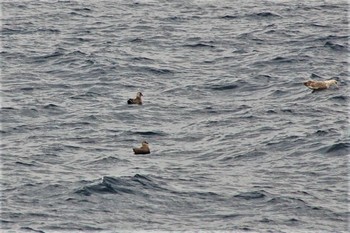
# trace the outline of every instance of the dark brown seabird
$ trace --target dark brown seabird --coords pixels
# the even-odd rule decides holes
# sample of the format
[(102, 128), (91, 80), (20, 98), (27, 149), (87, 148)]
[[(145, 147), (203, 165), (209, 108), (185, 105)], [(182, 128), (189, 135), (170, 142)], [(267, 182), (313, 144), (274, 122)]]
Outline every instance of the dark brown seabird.
[(138, 92), (135, 99), (130, 99), (126, 102), (129, 104), (135, 104), (142, 105), (142, 101), (141, 97), (144, 95), (140, 92)]

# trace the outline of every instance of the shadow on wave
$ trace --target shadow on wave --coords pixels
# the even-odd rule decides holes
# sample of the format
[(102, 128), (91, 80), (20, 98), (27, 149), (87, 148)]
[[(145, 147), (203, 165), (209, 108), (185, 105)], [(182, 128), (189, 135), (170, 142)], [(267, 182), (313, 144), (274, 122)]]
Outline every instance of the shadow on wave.
[(131, 132), (131, 134), (145, 136), (164, 136), (168, 135), (164, 132), (160, 131), (133, 131), (135, 132)]
[(75, 193), (87, 196), (94, 194), (131, 194), (145, 196), (149, 195), (144, 191), (149, 190), (167, 190), (160, 185), (166, 185), (162, 183), (157, 183), (154, 179), (149, 176), (136, 174), (135, 176), (116, 177), (104, 176), (99, 183), (85, 186), (76, 191)]
[(207, 89), (215, 91), (227, 91), (235, 89), (246, 86), (249, 86), (250, 84), (244, 80), (241, 79), (230, 83), (226, 82), (227, 83), (216, 83), (212, 82), (208, 83), (204, 86), (206, 90)]
[(143, 175), (137, 174), (133, 176), (114, 177), (104, 176), (98, 183), (86, 185), (74, 192), (77, 194), (87, 196), (102, 194), (129, 195), (141, 196), (146, 198), (150, 196), (156, 194), (153, 192), (161, 192), (157, 195), (166, 196), (173, 195), (174, 198), (183, 200), (183, 198), (191, 198), (193, 202), (195, 200), (200, 200), (207, 199), (213, 201), (218, 200), (222, 200), (222, 196), (214, 192), (208, 191), (195, 191), (191, 190), (185, 191), (180, 191), (167, 187), (166, 181), (159, 181), (157, 177), (149, 175)]
[(271, 12), (267, 11), (261, 11), (263, 12), (251, 13), (252, 14), (238, 15), (229, 14), (219, 17), (219, 18), (227, 20), (230, 20), (237, 19), (245, 17), (252, 18), (260, 19), (267, 18), (265, 19), (276, 18), (281, 18), (282, 16), (276, 13)]
[(253, 62), (252, 66), (263, 67), (267, 65), (284, 65), (297, 63), (302, 62), (308, 62), (310, 59), (311, 58), (307, 55), (302, 56), (296, 55), (290, 55), (292, 56), (287, 56), (285, 57), (281, 56), (277, 56), (273, 58), (264, 60), (260, 60)]
[(238, 194), (234, 195), (234, 198), (247, 200), (251, 200), (264, 199), (271, 195), (270, 194), (263, 190), (258, 190), (260, 191), (254, 191), (242, 192)]
[(324, 47), (328, 48), (332, 48), (330, 49), (337, 51), (342, 51), (347, 52), (349, 51), (348, 46), (343, 45), (339, 44), (329, 41), (327, 41), (324, 45)]
[(191, 44), (187, 44), (183, 46), (185, 47), (194, 48), (213, 48), (216, 46), (212, 45), (211, 45), (207, 43), (198, 42), (200, 43)]
[(116, 157), (112, 156), (106, 156), (104, 157), (103, 157), (96, 159), (95, 160), (86, 162), (86, 164), (90, 164), (95, 165), (100, 164), (105, 165), (103, 164), (113, 165), (113, 166), (118, 163), (129, 162), (126, 160), (120, 159)]
[(276, 13), (274, 13), (266, 11), (267, 12), (263, 12), (255, 13), (247, 15), (249, 17), (264, 18), (273, 18), (275, 17), (280, 18), (281, 16)]
[(158, 68), (147, 66), (135, 66), (130, 68), (136, 71), (136, 72), (145, 73), (143, 72), (149, 73), (153, 73), (151, 74), (157, 75), (174, 74), (175, 72), (175, 71), (170, 69), (162, 68)]
[(259, 151), (255, 149), (250, 151), (244, 152), (240, 152), (233, 156), (233, 155), (226, 156), (220, 159), (221, 162), (224, 162), (229, 166), (233, 165), (230, 163), (236, 161), (240, 160), (247, 161), (255, 160), (266, 155), (267, 155), (267, 153), (262, 151)]
[(321, 149), (324, 153), (329, 155), (336, 156), (342, 156), (349, 155), (350, 153), (350, 143), (346, 142), (339, 142), (327, 147)]

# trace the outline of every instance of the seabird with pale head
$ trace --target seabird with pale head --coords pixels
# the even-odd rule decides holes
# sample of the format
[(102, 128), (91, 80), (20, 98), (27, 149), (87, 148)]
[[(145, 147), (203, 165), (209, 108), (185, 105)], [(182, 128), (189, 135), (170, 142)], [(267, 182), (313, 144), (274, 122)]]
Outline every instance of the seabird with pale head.
[(150, 154), (150, 150), (148, 142), (144, 141), (143, 140), (142, 145), (140, 148), (133, 148), (134, 153), (137, 154)]
[(333, 85), (337, 85), (337, 81), (333, 79), (332, 80), (318, 81), (311, 80), (303, 83), (304, 85), (314, 91), (327, 89), (331, 87)]
[(144, 95), (140, 92), (138, 92), (135, 99), (130, 99), (126, 102), (129, 104), (135, 104), (142, 105), (142, 98), (140, 98)]

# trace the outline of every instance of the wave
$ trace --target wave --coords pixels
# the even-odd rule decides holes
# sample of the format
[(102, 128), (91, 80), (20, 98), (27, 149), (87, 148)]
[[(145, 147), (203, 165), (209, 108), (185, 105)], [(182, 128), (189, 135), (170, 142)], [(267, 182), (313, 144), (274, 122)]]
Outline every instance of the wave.
[(348, 49), (348, 46), (343, 45), (339, 44), (329, 41), (327, 41), (324, 45), (324, 47), (328, 48), (332, 48), (330, 49), (337, 51), (342, 51), (346, 52), (350, 49)]
[(16, 108), (10, 107), (0, 107), (0, 110), (18, 110)]
[(163, 132), (157, 131), (135, 131), (137, 132), (132, 132), (132, 134), (144, 136), (166, 136), (167, 134)]
[(72, 55), (75, 56), (85, 56), (88, 54), (86, 53), (85, 53), (79, 50), (75, 50), (66, 54), (70, 56)]
[(219, 18), (226, 19), (234, 19), (238, 18), (238, 16), (232, 15), (226, 15)]
[[(344, 219), (346, 219), (346, 215), (348, 215), (348, 213), (336, 212), (321, 206), (317, 206), (313, 204), (310, 204), (309, 201), (304, 200), (300, 197), (281, 196), (277, 196), (270, 198), (266, 203), (272, 207), (275, 207), (280, 209), (281, 207), (285, 208), (289, 208), (290, 211), (298, 213), (302, 213), (304, 212), (308, 214), (323, 216), (326, 215), (329, 217), (334, 218), (338, 220), (344, 215)], [(292, 218), (288, 220), (286, 221), (296, 221)]]
[(15, 162), (17, 165), (28, 166), (28, 167), (35, 166), (36, 166), (35, 163), (30, 163), (20, 162), (19, 161)]
[(140, 38), (134, 38), (136, 39), (131, 39), (130, 42), (135, 43), (141, 43), (145, 41), (144, 39)]
[(252, 63), (254, 66), (263, 67), (267, 65), (280, 65), (297, 63), (301, 62), (305, 62), (309, 61), (309, 57), (308, 56), (304, 56), (295, 55), (291, 56), (287, 56), (289, 57), (281, 56), (277, 56), (267, 60), (257, 61), (256, 61)]
[(114, 177), (104, 176), (100, 182), (96, 184), (90, 185), (85, 186), (76, 191), (75, 193), (80, 194), (87, 196), (94, 194), (121, 194), (119, 195), (128, 194), (145, 196), (149, 196), (145, 191), (149, 189), (154, 190), (166, 190), (158, 184), (149, 176), (141, 175), (137, 174), (132, 177), (129, 176), (116, 178)]
[(111, 165), (118, 163), (126, 161), (121, 159), (120, 159), (113, 156), (109, 156), (101, 158), (91, 161), (87, 162), (87, 164), (113, 164)]
[(315, 42), (319, 41), (321, 42), (326, 41), (326, 43), (328, 42), (341, 40), (342, 41), (346, 41), (350, 38), (349, 37), (348, 35), (330, 35), (326, 36), (322, 36), (315, 38), (313, 38), (313, 36), (311, 41)]
[(33, 32), (27, 29), (23, 28), (17, 29), (18, 28), (14, 29), (15, 28), (2, 27), (1, 31), (0, 29), (1, 35), (7, 35), (24, 34), (32, 34)]
[(41, 33), (58, 34), (61, 33), (61, 30), (53, 28), (41, 28), (37, 30), (32, 33), (38, 32)]
[(266, 155), (267, 153), (265, 152), (253, 150), (253, 151), (246, 152), (246, 153), (235, 156), (234, 157), (233, 159), (235, 160), (239, 159), (252, 160), (257, 159), (255, 158), (260, 157)]
[[(290, 91), (278, 90), (273, 91), (270, 95), (272, 96), (281, 97), (282, 97), (286, 95), (290, 94)], [(283, 109), (282, 111), (284, 112)]]
[(187, 17), (174, 16), (170, 16), (165, 18), (160, 18), (160, 20), (169, 21), (184, 21), (189, 19), (188, 17), (186, 18)]
[(270, 198), (267, 202), (267, 203), (275, 205), (282, 204), (290, 204), (301, 205), (299, 204), (305, 205), (306, 203), (305, 201), (300, 198), (292, 197), (277, 196)]
[(170, 69), (162, 68), (158, 68), (147, 66), (138, 66), (136, 67), (131, 67), (134, 69), (138, 72), (144, 73), (145, 72), (154, 74), (159, 75), (161, 75), (172, 74), (176, 72)]
[(30, 92), (34, 90), (34, 88), (32, 87), (24, 87), (19, 89), (22, 91), (29, 91)]
[(99, 93), (94, 92), (90, 91), (87, 92), (83, 94), (75, 95), (68, 98), (75, 99), (85, 100), (89, 99), (94, 98), (101, 96), (101, 94)]
[(73, 8), (74, 11), (89, 11), (87, 12), (93, 11), (89, 8), (85, 7), (81, 8)]
[(328, 9), (342, 9), (342, 6), (338, 5), (330, 4), (323, 4), (318, 6), (319, 8)]
[(147, 198), (154, 194), (158, 192), (157, 196), (158, 195), (164, 196), (174, 195), (174, 197), (183, 198), (188, 198), (201, 200), (205, 199), (212, 200), (222, 200), (222, 197), (218, 194), (214, 192), (208, 191), (179, 191), (172, 189), (168, 189), (166, 181), (159, 181), (156, 177), (149, 175), (143, 175), (137, 174), (133, 176), (113, 177), (105, 176), (98, 182), (94, 184), (87, 184), (75, 191), (75, 194), (86, 196), (97, 195), (133, 195), (141, 197)]
[(331, 27), (328, 25), (322, 25), (318, 23), (311, 23), (310, 26), (324, 28)]
[(281, 16), (279, 14), (267, 11), (263, 11), (263, 12), (256, 13), (245, 15), (249, 17), (262, 18), (281, 18)]
[(58, 114), (64, 114), (66, 112), (65, 109), (60, 106), (59, 106), (55, 104), (49, 103), (51, 104), (47, 104), (43, 106), (42, 105), (42, 109), (46, 111), (47, 113)]
[(192, 44), (188, 44), (184, 45), (184, 47), (197, 48), (213, 48), (216, 46), (205, 43), (200, 42), (198, 43)]
[(291, 57), (286, 57), (278, 56), (270, 60), (271, 63), (290, 63), (303, 61), (308, 60), (307, 58), (303, 58), (299, 56), (293, 57), (295, 56)]
[(239, 80), (232, 82), (222, 84), (220, 83), (211, 82), (205, 85), (205, 89), (207, 89), (215, 91), (224, 91), (231, 90), (248, 86), (251, 87), (249, 84), (249, 83), (242, 79), (239, 79)]
[[(90, 14), (90, 12), (86, 10), (87, 11), (75, 11), (77, 10), (70, 12), (69, 15), (83, 17), (87, 17), (85, 18), (89, 17), (93, 17), (93, 16), (88, 14), (89, 12)], [(86, 14), (81, 14), (84, 13)]]
[(339, 102), (347, 102), (345, 103), (349, 102), (350, 97), (345, 95), (340, 95), (332, 97), (331, 98), (331, 99), (336, 101)]
[(109, 232), (111, 231), (106, 231), (106, 229), (99, 227), (91, 226), (86, 223), (70, 222), (66, 222), (63, 224), (58, 224), (52, 223), (54, 224), (49, 224), (45, 227), (49, 230), (46, 232)]
[(136, 61), (155, 61), (153, 59), (145, 57), (140, 57), (142, 56), (138, 57), (133, 57), (129, 60)]
[(210, 85), (212, 86), (208, 88), (215, 91), (222, 91), (235, 89), (239, 87), (237, 84), (230, 84), (220, 85), (216, 84), (218, 85)]
[(46, 59), (55, 58), (65, 55), (63, 54), (66, 54), (61, 51), (56, 51), (50, 54), (46, 55), (44, 55), (31, 58), (34, 59), (35, 62), (43, 62), (48, 60)]
[(45, 232), (41, 230), (37, 230), (33, 228), (29, 227), (21, 227), (20, 230), (26, 232), (34, 232), (41, 233), (45, 233)]
[(269, 12), (262, 12), (255, 14), (260, 17), (281, 17), (281, 16), (275, 13)]
[(324, 148), (326, 154), (330, 154), (334, 156), (338, 156), (349, 155), (350, 153), (350, 143), (346, 142), (341, 142), (332, 145), (326, 148)]
[(313, 134), (316, 136), (321, 136), (321, 137), (329, 134), (333, 132), (334, 133), (337, 131), (333, 128), (330, 129), (324, 130), (318, 130)]
[(315, 78), (318, 79), (323, 79), (321, 76), (314, 73), (313, 72), (310, 76), (311, 79)]
[(262, 191), (254, 191), (244, 192), (234, 195), (235, 199), (236, 198), (247, 200), (248, 200), (265, 199), (268, 195), (268, 193), (267, 192), (260, 190)]
[(59, 108), (59, 106), (54, 104), (48, 104), (43, 107), (45, 109), (52, 109)]

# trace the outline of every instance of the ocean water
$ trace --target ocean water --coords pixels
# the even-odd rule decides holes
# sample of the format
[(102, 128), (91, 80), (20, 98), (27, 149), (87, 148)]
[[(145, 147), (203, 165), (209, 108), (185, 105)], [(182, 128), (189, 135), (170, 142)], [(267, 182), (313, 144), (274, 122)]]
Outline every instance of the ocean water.
[[(6, 1), (1, 2), (1, 202), (1, 232), (167, 232), (171, 231), (204, 232), (349, 232), (349, 156), (350, 152), (349, 105), (349, 5), (347, 1), (253, 1), (157, 0), (111, 1), (38, 0)], [(336, 79), (339, 86), (313, 93), (302, 84), (309, 79), (319, 80)], [(134, 155), (131, 148), (140, 146), (142, 140), (150, 142), (150, 155)], [(142, 106), (130, 106), (125, 103), (140, 90), (144, 95)]]

